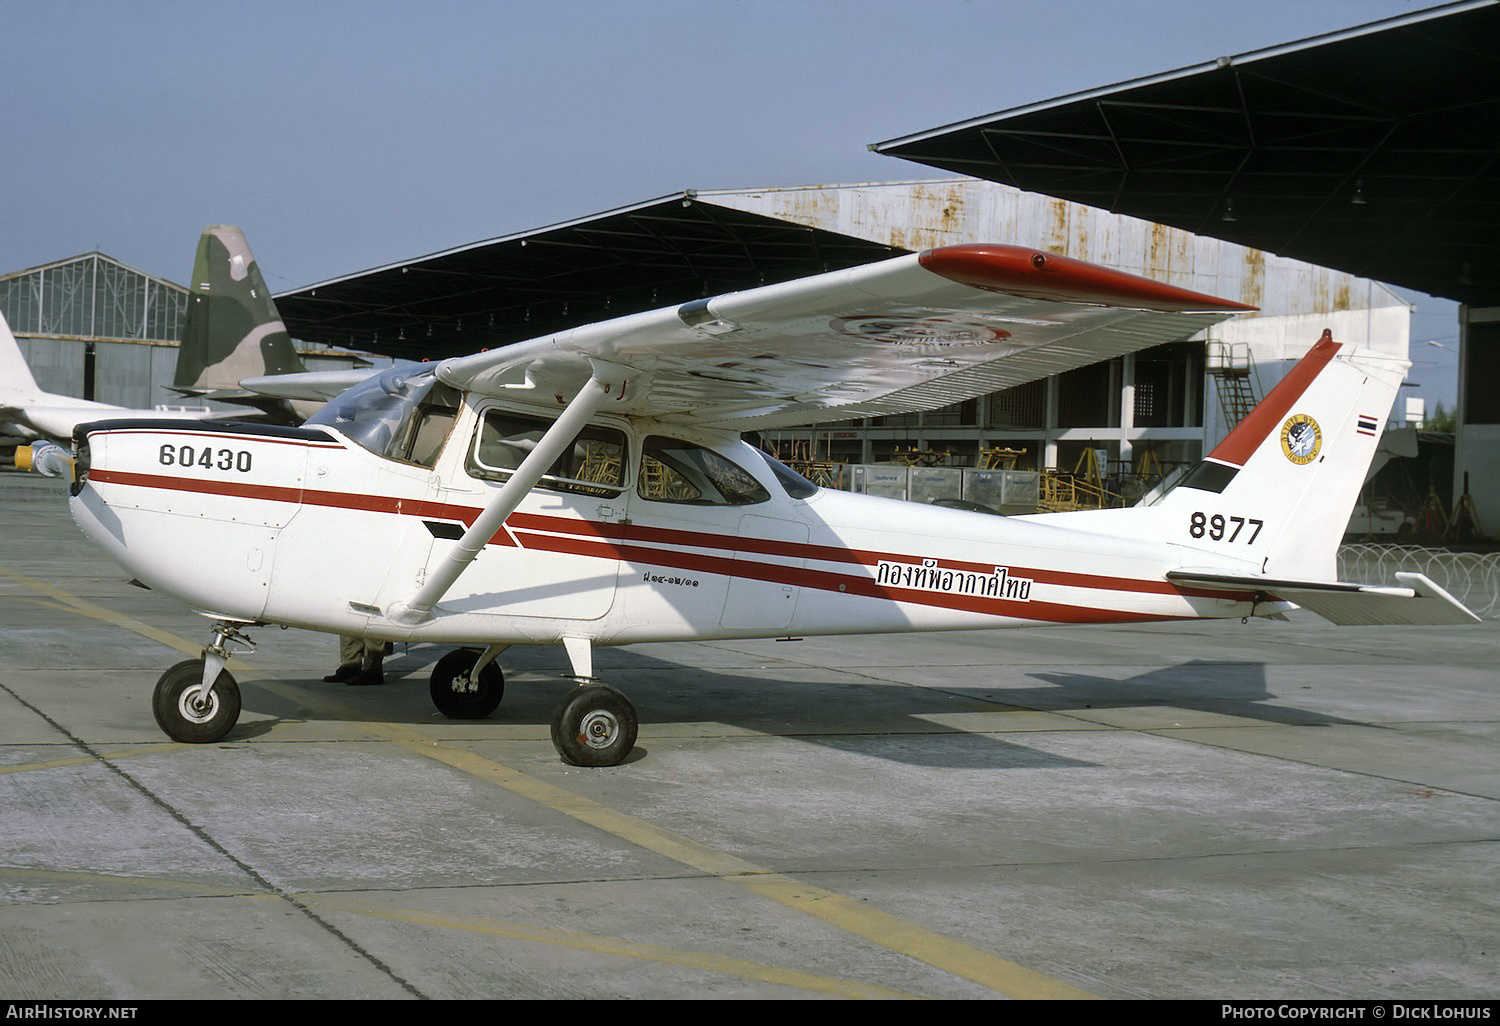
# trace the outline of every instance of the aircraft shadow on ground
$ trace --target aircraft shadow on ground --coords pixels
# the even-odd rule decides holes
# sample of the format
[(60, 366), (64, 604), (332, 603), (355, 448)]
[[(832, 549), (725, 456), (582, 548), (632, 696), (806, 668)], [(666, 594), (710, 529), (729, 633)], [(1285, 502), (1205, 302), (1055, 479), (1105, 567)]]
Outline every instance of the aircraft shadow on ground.
[[(946, 716), (1011, 708), (1065, 715), (1154, 706), (1287, 725), (1331, 725), (1357, 722), (1274, 702), (1263, 663), (1192, 661), (1121, 678), (1056, 670), (1020, 672), (997, 666), (994, 684), (937, 684), (920, 687), (871, 679), (828, 680), (839, 671), (778, 662), (751, 676), (743, 667), (724, 668), (676, 663), (624, 648), (597, 652), (596, 673), (631, 697), (643, 724), (721, 723), (733, 730), (769, 734), (898, 763), (941, 768), (1059, 768), (1089, 765), (994, 735), (945, 726)], [(337, 714), (319, 715), (316, 694), (332, 688), (342, 704), (369, 702), (369, 720), (427, 725), (437, 716), (426, 693), (432, 666), (452, 646), (400, 645), (386, 661), (387, 685), (379, 688), (347, 688), (313, 679), (282, 679), (282, 685), (305, 685), (311, 694), (302, 718), (337, 719)], [(515, 646), (502, 656), (507, 682), (504, 702), (486, 722), (549, 725), (555, 706), (569, 687), (566, 661), (555, 647)], [(241, 736), (265, 732), (246, 722), (234, 731)], [(251, 681), (245, 704), (253, 711), (259, 703)], [(1045, 682), (1038, 687), (1021, 684), (1025, 679)]]
[(1153, 705), (1286, 725), (1368, 724), (1288, 705), (1270, 704), (1283, 697), (1269, 690), (1265, 663), (1196, 660), (1158, 668), (1125, 679), (1062, 671), (1033, 672), (1029, 675), (1052, 686), (1039, 689), (1006, 689), (1006, 698), (1036, 708), (1055, 710), (1080, 709), (1102, 710)]

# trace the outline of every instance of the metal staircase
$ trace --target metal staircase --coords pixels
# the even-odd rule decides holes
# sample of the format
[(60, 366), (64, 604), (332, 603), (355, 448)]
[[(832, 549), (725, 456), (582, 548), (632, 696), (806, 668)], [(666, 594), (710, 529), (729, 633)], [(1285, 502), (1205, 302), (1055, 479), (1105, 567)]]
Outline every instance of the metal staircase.
[(1205, 371), (1214, 378), (1227, 430), (1231, 430), (1243, 420), (1259, 401), (1254, 383), (1254, 363), (1247, 343), (1232, 343), (1210, 340), (1207, 345)]

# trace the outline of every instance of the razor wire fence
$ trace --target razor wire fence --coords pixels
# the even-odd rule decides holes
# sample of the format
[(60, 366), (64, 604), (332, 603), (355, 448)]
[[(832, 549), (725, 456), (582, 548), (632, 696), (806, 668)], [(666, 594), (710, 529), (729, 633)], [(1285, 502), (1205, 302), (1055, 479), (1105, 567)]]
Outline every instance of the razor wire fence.
[(1338, 553), (1339, 576), (1341, 580), (1375, 584), (1396, 584), (1394, 575), (1397, 571), (1422, 573), (1479, 616), (1488, 619), (1500, 618), (1500, 552), (1464, 552), (1421, 546), (1359, 543), (1340, 546)]

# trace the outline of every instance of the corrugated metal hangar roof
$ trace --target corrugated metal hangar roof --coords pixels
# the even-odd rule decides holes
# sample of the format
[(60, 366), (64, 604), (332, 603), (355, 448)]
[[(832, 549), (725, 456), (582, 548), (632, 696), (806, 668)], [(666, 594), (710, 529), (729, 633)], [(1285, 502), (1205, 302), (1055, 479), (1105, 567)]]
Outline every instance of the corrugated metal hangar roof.
[(872, 145), (877, 152), (1157, 222), (1472, 304), (1500, 304), (1500, 6), (1492, 0), (1469, 0), (1294, 43), (975, 119)]
[(441, 358), (537, 337), (585, 323), (872, 261), (904, 252), (878, 243), (707, 202), (685, 192), (528, 232), (485, 241), (312, 285), (275, 297), (290, 333), (298, 339), (410, 358)]

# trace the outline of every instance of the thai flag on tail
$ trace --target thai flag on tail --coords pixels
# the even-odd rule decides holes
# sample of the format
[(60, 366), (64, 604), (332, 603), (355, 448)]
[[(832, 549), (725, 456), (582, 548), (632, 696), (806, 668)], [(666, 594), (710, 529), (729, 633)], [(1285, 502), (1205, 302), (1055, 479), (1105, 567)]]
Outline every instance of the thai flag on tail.
[(1377, 433), (1378, 421), (1376, 417), (1360, 414), (1357, 419), (1357, 429), (1358, 433), (1372, 436)]

